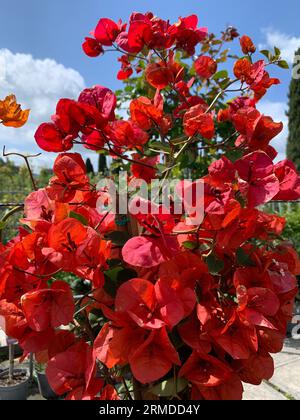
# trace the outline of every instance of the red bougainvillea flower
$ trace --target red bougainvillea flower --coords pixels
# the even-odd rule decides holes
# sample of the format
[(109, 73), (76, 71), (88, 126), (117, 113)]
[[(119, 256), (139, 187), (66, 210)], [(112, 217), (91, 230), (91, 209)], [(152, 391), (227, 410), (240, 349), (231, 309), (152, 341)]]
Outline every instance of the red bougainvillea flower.
[(149, 84), (154, 87), (160, 90), (165, 88), (167, 86), (172, 82), (173, 82), (173, 76), (172, 72), (165, 63), (166, 62), (162, 62), (158, 63), (152, 63), (147, 66), (145, 73), (146, 79)]
[(120, 57), (119, 56), (118, 61), (121, 62), (121, 70), (118, 72), (117, 77), (118, 80), (125, 80), (129, 78), (133, 73), (133, 70), (127, 55), (124, 55)]
[(278, 194), (274, 199), (277, 200), (296, 200), (300, 198), (300, 178), (298, 174), (295, 166), (290, 160), (285, 160), (275, 165), (274, 170), (277, 177), (280, 183), (280, 190)]
[[(180, 322), (185, 316), (186, 311), (181, 300), (182, 296), (178, 293), (168, 284), (164, 281), (160, 280), (154, 285), (148, 281), (143, 279), (132, 279), (121, 286), (118, 290), (115, 303), (115, 311), (120, 312), (127, 313), (132, 320), (140, 327), (148, 329), (158, 329), (165, 325), (172, 328)], [(191, 312), (196, 303), (195, 295), (191, 300), (189, 312)]]
[(78, 103), (87, 104), (97, 108), (105, 120), (113, 121), (115, 118), (115, 114), (114, 114), (116, 106), (116, 97), (114, 93), (109, 89), (99, 85), (97, 85), (92, 88), (89, 88), (82, 91), (78, 99)]
[[(134, 153), (133, 158), (134, 158), (136, 162), (131, 165), (131, 172), (133, 176), (137, 179), (141, 179), (149, 183), (154, 179), (156, 178), (157, 172), (156, 166), (159, 162), (159, 158), (157, 156), (140, 158), (140, 155)], [(144, 163), (146, 165), (144, 165), (140, 163)]]
[(184, 377), (194, 384), (199, 387), (212, 387), (217, 386), (221, 384), (227, 380), (231, 374), (231, 369), (227, 365), (216, 358), (212, 356), (195, 351), (192, 354), (187, 361), (180, 370), (179, 375)]
[(149, 138), (147, 133), (144, 131), (137, 125), (131, 121), (119, 120), (115, 120), (110, 126), (109, 135), (108, 133), (109, 138), (113, 143), (115, 145), (120, 147), (133, 148), (137, 147), (142, 146), (147, 142)]
[(262, 351), (257, 354), (253, 354), (249, 359), (242, 361), (235, 361), (235, 367), (239, 372), (239, 376), (243, 382), (248, 383), (255, 385), (260, 385), (264, 379), (268, 380), (273, 377), (274, 371), (274, 362), (271, 356), (267, 353)]
[(266, 203), (274, 198), (278, 193), (280, 188), (278, 179), (274, 173), (274, 166), (271, 159), (263, 152), (255, 152), (249, 155), (236, 162), (235, 166), (241, 179), (239, 182), (239, 188), (242, 193), (247, 199), (248, 205), (250, 208), (257, 207), (258, 205)]
[(196, 135), (196, 134), (200, 134), (204, 138), (209, 140), (213, 138), (215, 134), (215, 128), (213, 118), (211, 113), (206, 113), (207, 109), (203, 104), (199, 104), (194, 106), (187, 111), (184, 116), (183, 125), (184, 123), (184, 129), (187, 136), (192, 137)]
[(163, 89), (170, 84), (177, 83), (182, 80), (184, 73), (184, 67), (174, 61), (174, 54), (169, 53), (169, 60), (166, 62), (162, 61), (155, 63), (151, 63), (146, 67), (145, 74), (147, 82), (159, 90)]
[(260, 150), (268, 151), (270, 141), (280, 133), (283, 129), (283, 124), (274, 122), (272, 118), (267, 116), (262, 115), (254, 108), (250, 107), (246, 107), (238, 110), (232, 117), (233, 123), (235, 127), (240, 134), (236, 142), (237, 146), (243, 145), (247, 146), (251, 151)]
[(222, 400), (226, 401), (226, 400), (230, 401), (241, 400), (243, 395), (243, 386), (239, 376), (233, 373), (227, 380), (220, 385), (213, 387), (193, 386), (192, 391), (192, 397), (190, 398), (197, 400), (201, 399), (208, 400)]
[(104, 51), (101, 45), (98, 41), (93, 38), (87, 37), (85, 37), (85, 41), (82, 45), (83, 50), (87, 56), (92, 57), (96, 57), (103, 53)]
[(67, 349), (67, 350), (54, 356), (48, 363), (46, 373), (51, 387), (57, 395), (62, 395), (68, 393), (67, 399), (81, 399), (93, 399), (100, 394), (104, 384), (103, 380), (95, 377), (96, 367), (92, 349), (89, 345), (82, 341), (80, 341)]
[(153, 101), (145, 97), (140, 97), (131, 101), (130, 106), (130, 112), (132, 121), (144, 130), (150, 130), (155, 123), (160, 129), (163, 135), (167, 133), (171, 127), (171, 120), (169, 116), (164, 114), (163, 105), (163, 97), (157, 92)]
[(211, 77), (216, 73), (217, 69), (217, 63), (215, 60), (208, 56), (200, 56), (195, 62), (194, 64), (196, 72), (198, 76), (204, 79), (208, 79)]
[(170, 27), (168, 31), (171, 36), (175, 37), (176, 43), (176, 47), (185, 51), (187, 54), (192, 55), (195, 53), (195, 46), (206, 38), (208, 32), (206, 28), (198, 28), (198, 17), (195, 15), (191, 15), (187, 17), (179, 18), (178, 22)]
[(92, 34), (98, 42), (102, 45), (107, 46), (111, 46), (116, 39), (119, 33), (121, 32), (122, 28), (122, 22), (120, 21), (116, 23), (110, 19), (106, 18), (101, 18), (98, 23)]
[(41, 148), (47, 151), (57, 152), (69, 150), (72, 146), (73, 140), (77, 138), (80, 131), (85, 132), (86, 128), (91, 125), (98, 125), (101, 127), (106, 124), (105, 115), (101, 114), (95, 105), (95, 103), (90, 104), (86, 101), (77, 102), (69, 99), (61, 99), (58, 103), (56, 109), (56, 114), (52, 116), (52, 123), (44, 123), (40, 125), (35, 134), (36, 141)]
[(162, 231), (167, 234), (171, 233), (175, 226), (174, 216), (170, 214), (165, 206), (156, 204), (152, 202), (136, 196), (131, 199), (128, 208), (130, 213), (132, 217), (136, 218), (139, 224), (145, 228), (147, 232), (151, 233), (155, 235), (160, 235), (161, 230)]
[(67, 202), (73, 199), (77, 191), (80, 190), (89, 191), (88, 185), (89, 181), (86, 172), (85, 164), (80, 154), (76, 153), (64, 153), (66, 154), (61, 154), (56, 158), (53, 169), (55, 177), (51, 178), (49, 187), (46, 190), (49, 197), (54, 200), (62, 202)]
[[(144, 384), (158, 380), (168, 373), (174, 364), (180, 365), (179, 357), (168, 336), (166, 329), (163, 327), (157, 330), (153, 330), (150, 332), (146, 332), (139, 328), (124, 327), (120, 329), (109, 326), (109, 324), (105, 324), (94, 343), (94, 351), (97, 358), (108, 367), (112, 367), (129, 363), (134, 377), (140, 382)], [(149, 369), (149, 363), (151, 363), (151, 369)]]
[(265, 63), (263, 59), (253, 64), (246, 58), (238, 60), (235, 64), (234, 69), (234, 75), (243, 83), (247, 83), (251, 89), (255, 94), (255, 99), (258, 100), (265, 94), (268, 88), (275, 84), (279, 84), (280, 82), (278, 79), (269, 77), (269, 73), (265, 69)]
[(238, 60), (235, 64), (234, 69), (234, 73), (237, 78), (251, 86), (253, 84), (257, 83), (261, 81), (265, 73), (265, 61), (261, 60), (253, 64), (251, 63), (249, 59), (246, 58)]
[(238, 79), (242, 82), (246, 82), (249, 78), (252, 66), (250, 61), (246, 58), (242, 59), (241, 59), (236, 62), (234, 68), (234, 74), (237, 79)]
[(47, 194), (44, 188), (33, 192), (28, 195), (25, 200), (24, 211), (26, 218), (30, 220), (44, 220), (51, 221), (54, 215), (55, 209), (55, 202), (51, 200)]
[(146, 46), (150, 43), (152, 36), (152, 27), (151, 22), (149, 18), (146, 14), (138, 13), (131, 13), (130, 19), (128, 33), (126, 37), (127, 41), (126, 43), (122, 42), (125, 38), (117, 39), (118, 45), (122, 47), (125, 51), (130, 52), (135, 52), (135, 53), (139, 52)]
[(76, 137), (72, 135), (65, 135), (56, 127), (54, 123), (44, 123), (40, 125), (35, 134), (35, 139), (39, 147), (44, 150), (50, 152), (60, 152), (67, 151), (71, 149), (73, 145), (73, 141)]
[(72, 294), (69, 285), (61, 281), (57, 281), (52, 284), (51, 289), (42, 289), (30, 292), (22, 296), (21, 301), (22, 308), (28, 324), (32, 330), (39, 332), (48, 329), (49, 327), (56, 328), (62, 325), (66, 325), (73, 320), (74, 308), (74, 303)]
[(58, 267), (63, 268), (67, 270), (71, 270), (77, 266), (76, 257), (76, 252), (80, 244), (86, 239), (87, 233), (86, 229), (78, 220), (71, 218), (67, 218), (55, 225), (52, 225), (49, 231), (48, 236), (49, 249), (44, 250), (48, 253), (48, 258)]
[(107, 261), (110, 257), (111, 243), (102, 239), (98, 233), (93, 229), (89, 227), (86, 233), (86, 237), (78, 247), (76, 251), (76, 258), (77, 264), (72, 271), (82, 278), (92, 281), (94, 288), (102, 287), (104, 283), (104, 277), (103, 270), (107, 268)]
[(157, 266), (161, 263), (169, 259), (171, 255), (179, 251), (178, 245), (175, 239), (171, 237), (165, 237), (164, 239), (158, 238), (154, 238), (143, 236), (139, 236), (130, 239), (124, 246), (122, 250), (122, 254), (124, 261), (133, 266), (149, 268)]
[[(169, 372), (173, 365), (180, 365), (180, 359), (168, 336), (167, 332), (165, 328), (151, 332), (147, 340), (133, 353), (129, 360), (133, 375), (139, 381), (144, 384), (153, 382), (161, 378)], [(151, 365), (151, 369), (149, 369), (149, 365)]]
[(249, 36), (245, 35), (240, 38), (240, 43), (242, 50), (243, 53), (246, 54), (251, 54), (255, 53), (256, 49), (256, 48), (252, 40)]

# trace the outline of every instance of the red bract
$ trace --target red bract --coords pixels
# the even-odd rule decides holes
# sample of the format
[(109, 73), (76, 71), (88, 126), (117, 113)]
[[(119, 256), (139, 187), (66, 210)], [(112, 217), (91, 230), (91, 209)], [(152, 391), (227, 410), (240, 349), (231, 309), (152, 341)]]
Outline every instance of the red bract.
[(280, 183), (280, 190), (278, 194), (275, 198), (275, 200), (296, 200), (300, 198), (300, 178), (297, 172), (295, 165), (289, 160), (285, 160), (275, 165), (274, 170), (277, 177)]
[[(169, 372), (173, 365), (180, 365), (180, 359), (169, 338), (165, 328), (161, 328), (160, 330), (151, 332), (148, 338), (133, 354), (130, 358), (130, 364), (133, 374), (137, 380), (144, 384), (155, 381), (161, 378)], [(148, 369), (150, 365), (152, 369)]]
[(115, 116), (114, 112), (116, 107), (116, 97), (114, 93), (109, 89), (99, 85), (97, 85), (92, 88), (86, 89), (82, 91), (78, 99), (78, 103), (87, 104), (97, 108), (105, 120), (114, 120)]
[(146, 132), (142, 130), (139, 126), (130, 121), (118, 120), (114, 121), (110, 127), (109, 137), (113, 144), (119, 147), (135, 148), (136, 147), (143, 146), (148, 140), (148, 136)]
[(78, 190), (85, 191), (89, 191), (88, 181), (85, 164), (80, 155), (76, 153), (66, 153), (58, 156), (54, 164), (53, 170), (56, 177), (51, 178), (49, 187), (47, 189), (47, 194), (52, 199), (61, 202), (67, 202), (72, 200)]
[(256, 152), (251, 154), (236, 162), (235, 166), (241, 179), (239, 185), (240, 190), (247, 199), (249, 208), (252, 208), (265, 203), (273, 199), (279, 193), (279, 183), (278, 179), (274, 173), (274, 167), (271, 159), (263, 152)]
[(67, 399), (95, 399), (102, 389), (104, 383), (102, 379), (95, 378), (95, 361), (92, 354), (92, 349), (84, 342), (80, 341), (67, 349), (67, 350), (54, 356), (48, 363), (46, 373), (50, 385), (56, 394), (61, 395), (68, 393)]
[(148, 82), (150, 84), (154, 87), (160, 90), (171, 84), (177, 83), (181, 81), (184, 75), (184, 68), (178, 63), (174, 62), (174, 54), (169, 53), (169, 61), (161, 61), (157, 63), (152, 63), (148, 65), (145, 71), (145, 75)]
[[(25, 199), (24, 214), (16, 237), (0, 246), (0, 324), (9, 336), (17, 339), (26, 356), (33, 352), (37, 362), (47, 364), (46, 371), (50, 385), (57, 394), (71, 400), (157, 399), (157, 390), (163, 391), (162, 399), (234, 400), (242, 398), (244, 382), (258, 385), (272, 376), (274, 369), (271, 354), (282, 350), (288, 322), (292, 319), (300, 261), (290, 242), (283, 242), (285, 218), (257, 208), (273, 200), (296, 200), (300, 198), (300, 179), (294, 164), (287, 160), (274, 164), (277, 153), (270, 143), (283, 129), (282, 123), (260, 113), (258, 102), (271, 86), (280, 83), (265, 70), (273, 64), (286, 67), (279, 57), (269, 60), (254, 59), (255, 45), (246, 34), (239, 39), (243, 55), (234, 64), (233, 73), (220, 67), (230, 56), (228, 44), (240, 35), (233, 26), (222, 32), (220, 39), (199, 27), (197, 15), (182, 17), (174, 24), (151, 13), (133, 12), (128, 23), (101, 18), (91, 36), (86, 38), (82, 48), (90, 58), (115, 50), (121, 67), (116, 78), (126, 81), (126, 87), (115, 94), (108, 88), (98, 85), (83, 90), (77, 100), (63, 98), (59, 100), (51, 122), (41, 123), (35, 134), (36, 143), (45, 151), (66, 152), (76, 145), (99, 152), (99, 173), (95, 173), (79, 153), (60, 153), (55, 160), (52, 177), (45, 188), (37, 189), (35, 179), (31, 178), (35, 190)], [(20, 105), (0, 100), (0, 121), (18, 119)], [(1, 234), (10, 215), (16, 213), (17, 208), (6, 214), (0, 224)], [(127, 170), (129, 175), (118, 183), (116, 175)], [(121, 209), (126, 192), (128, 196), (125, 215)], [(225, 103), (232, 93), (237, 91), (237, 97)], [(175, 184), (167, 182), (179, 177), (181, 181)], [(130, 114), (125, 118), (126, 106)]]
[(61, 152), (69, 150), (72, 148), (73, 144), (72, 142), (74, 138), (72, 135), (65, 135), (56, 127), (54, 123), (44, 123), (40, 125), (35, 134), (35, 139), (39, 147), (44, 150), (50, 152)]
[(133, 70), (130, 63), (128, 58), (127, 55), (122, 55), (118, 60), (120, 63), (121, 61), (121, 70), (118, 72), (117, 77), (118, 80), (125, 80), (129, 78), (133, 73)]
[(175, 239), (171, 238), (164, 238), (164, 240), (160, 238), (154, 238), (142, 236), (138, 237), (135, 237), (129, 240), (124, 246), (122, 250), (122, 254), (124, 261), (133, 266), (149, 268), (157, 266), (171, 257), (172, 253), (176, 252), (179, 249)]
[(100, 19), (94, 31), (93, 30), (93, 34), (97, 41), (102, 45), (107, 46), (111, 46), (115, 40), (121, 30), (122, 25), (120, 21), (118, 24), (116, 23), (110, 19), (106, 18), (101, 18), (103, 19)]
[(156, 166), (159, 162), (159, 158), (157, 156), (151, 157), (145, 157), (141, 159), (139, 155), (137, 153), (133, 156), (136, 162), (131, 165), (131, 171), (133, 176), (139, 180), (143, 180), (147, 182), (148, 184), (152, 180), (156, 178), (156, 175), (157, 171)]
[(231, 369), (224, 363), (220, 362), (217, 358), (195, 351), (192, 354), (187, 361), (180, 370), (179, 375), (185, 377), (192, 383), (198, 387), (212, 387), (220, 385), (228, 379), (231, 373)]
[(269, 73), (265, 69), (265, 61), (261, 60), (253, 64), (252, 64), (250, 60), (245, 58), (239, 60), (235, 63), (234, 70), (234, 76), (242, 82), (248, 84), (250, 88), (254, 93), (255, 99), (258, 100), (263, 96), (272, 85), (281, 83), (278, 79), (269, 77)]
[(201, 56), (196, 60), (194, 64), (196, 72), (200, 77), (204, 79), (208, 79), (214, 75), (216, 73), (217, 69), (217, 63), (215, 60), (208, 56)]
[(92, 38), (86, 36), (85, 41), (82, 45), (83, 50), (87, 56), (92, 57), (96, 57), (103, 53), (104, 51), (100, 43), (96, 40)]
[(141, 129), (146, 130), (150, 130), (153, 125), (158, 126), (163, 134), (167, 134), (167, 133), (171, 127), (171, 121), (169, 115), (164, 115), (163, 110), (163, 99), (161, 95), (157, 93), (153, 101), (145, 97), (141, 97), (132, 101), (130, 105), (130, 109), (131, 117), (132, 121), (138, 125)]
[(187, 136), (192, 137), (199, 134), (206, 139), (210, 140), (214, 137), (215, 133), (214, 121), (211, 114), (206, 112), (207, 111), (206, 107), (201, 104), (191, 107), (185, 114), (183, 122), (185, 132)]
[(179, 21), (168, 29), (168, 33), (174, 37), (176, 41), (176, 47), (185, 51), (188, 55), (193, 55), (195, 51), (195, 46), (206, 38), (207, 34), (207, 28), (198, 28), (198, 18), (195, 14), (184, 18), (179, 18)]
[[(141, 279), (133, 279), (121, 286), (118, 291), (115, 303), (115, 308), (116, 312), (121, 312), (125, 313), (140, 327), (148, 329), (159, 329), (165, 325), (172, 328), (180, 322), (185, 316), (185, 311), (184, 302), (180, 300), (184, 297), (173, 288), (171, 284), (167, 284), (164, 280), (159, 280), (155, 286), (148, 281)], [(193, 293), (191, 293), (189, 313), (191, 312), (196, 302)]]
[(52, 284), (51, 289), (42, 289), (28, 293), (22, 296), (21, 303), (24, 314), (29, 326), (33, 330), (38, 332), (43, 331), (50, 327), (56, 328), (62, 325), (66, 325), (73, 320), (74, 308), (75, 308), (73, 298), (70, 287), (66, 283), (57, 281)]
[(241, 135), (237, 138), (236, 146), (244, 145), (251, 150), (261, 150), (268, 151), (270, 141), (283, 130), (283, 123), (275, 123), (271, 117), (262, 115), (254, 108), (245, 107), (238, 110), (232, 117), (234, 125)]
[(243, 53), (246, 54), (251, 54), (255, 53), (256, 49), (255, 45), (254, 45), (252, 40), (251, 39), (251, 38), (246, 35), (245, 35), (240, 38), (240, 43), (242, 50)]

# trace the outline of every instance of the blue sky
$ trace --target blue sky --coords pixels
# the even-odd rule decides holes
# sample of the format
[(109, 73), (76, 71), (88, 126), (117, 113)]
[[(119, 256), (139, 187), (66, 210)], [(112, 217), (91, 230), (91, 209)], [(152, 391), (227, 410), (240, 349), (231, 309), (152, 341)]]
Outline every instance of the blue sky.
[[(83, 54), (81, 48), (82, 40), (95, 25), (100, 17), (122, 18), (125, 22), (132, 11), (151, 11), (160, 16), (174, 22), (178, 17), (194, 13), (198, 15), (200, 26), (207, 26), (210, 31), (218, 33), (227, 25), (235, 25), (240, 33), (250, 35), (257, 44), (272, 47), (276, 44), (283, 49), (283, 56), (291, 62), (294, 50), (300, 45), (300, 28), (299, 24), (300, 6), (299, 0), (288, 0), (284, 2), (277, 0), (243, 2), (239, 0), (155, 0), (149, 1), (103, 0), (16, 0), (10, 3), (2, 1), (0, 20), (0, 96), (4, 96), (12, 89), (24, 103), (33, 110), (28, 126), (17, 133), (0, 130), (0, 147), (5, 143), (13, 149), (33, 151), (35, 147), (32, 135), (37, 124), (44, 119), (48, 119), (54, 109), (56, 100), (61, 96), (76, 97), (78, 92), (82, 87), (97, 84), (102, 84), (114, 89), (120, 86), (115, 77), (118, 66), (115, 53), (95, 59), (90, 59)], [(290, 71), (276, 70), (272, 73), (281, 78), (282, 86), (272, 88), (262, 104), (262, 111), (277, 118), (284, 118), (284, 108), (287, 101), (287, 91), (291, 75)], [(283, 156), (286, 131), (277, 142)]]

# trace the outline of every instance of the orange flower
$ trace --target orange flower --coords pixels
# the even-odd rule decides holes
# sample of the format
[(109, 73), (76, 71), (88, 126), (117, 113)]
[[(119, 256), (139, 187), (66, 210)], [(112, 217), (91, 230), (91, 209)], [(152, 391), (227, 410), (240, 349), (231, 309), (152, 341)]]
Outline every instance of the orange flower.
[(0, 122), (5, 126), (13, 127), (18, 128), (23, 126), (27, 122), (30, 110), (22, 110), (20, 105), (16, 102), (16, 95), (8, 95), (4, 100), (0, 100)]
[(240, 43), (242, 50), (244, 54), (253, 53), (255, 53), (256, 49), (256, 48), (252, 40), (249, 36), (245, 35), (240, 38)]

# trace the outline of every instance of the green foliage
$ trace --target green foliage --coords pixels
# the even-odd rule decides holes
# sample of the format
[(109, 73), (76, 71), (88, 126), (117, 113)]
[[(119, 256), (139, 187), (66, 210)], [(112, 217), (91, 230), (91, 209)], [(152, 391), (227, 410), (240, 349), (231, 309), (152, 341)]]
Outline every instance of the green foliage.
[[(293, 161), (296, 165), (298, 170), (300, 170), (300, 114), (300, 79), (293, 78), (290, 83), (289, 98), (289, 109), (288, 113), (289, 121), (289, 133), (287, 149), (287, 154), (289, 159)], [(296, 55), (300, 55), (300, 48), (296, 53)]]
[(292, 241), (300, 256), (300, 206), (298, 205), (291, 205), (295, 208), (291, 211), (287, 211), (284, 213), (284, 217), (285, 217), (287, 221), (285, 230), (284, 231), (283, 236), (288, 240)]
[[(26, 166), (17, 166), (13, 161), (9, 160), (4, 161), (4, 160), (0, 158), (0, 201), (1, 205), (0, 210), (0, 219), (14, 206), (6, 207), (2, 205), (4, 204), (23, 203), (25, 198), (32, 190), (32, 184)], [(19, 212), (10, 217), (5, 226), (2, 239), (4, 243), (17, 234), (16, 226), (18, 225), (18, 221), (23, 214)], [(50, 178), (53, 174), (52, 170), (43, 168), (38, 175), (34, 175), (35, 180), (38, 188), (44, 187), (48, 182)]]
[(90, 174), (94, 174), (94, 169), (91, 161), (90, 158), (87, 158), (86, 161), (86, 165), (87, 173)]

